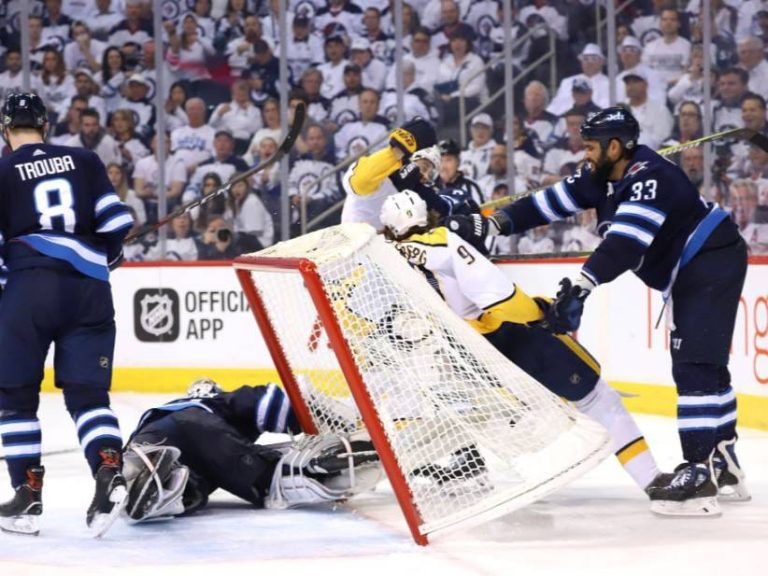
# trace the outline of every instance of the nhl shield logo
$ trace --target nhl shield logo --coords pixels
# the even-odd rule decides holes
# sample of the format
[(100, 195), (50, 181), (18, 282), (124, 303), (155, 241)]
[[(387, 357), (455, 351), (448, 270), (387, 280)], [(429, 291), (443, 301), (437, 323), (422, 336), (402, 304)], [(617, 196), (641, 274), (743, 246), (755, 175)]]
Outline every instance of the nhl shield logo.
[(140, 341), (149, 342), (168, 342), (175, 341), (179, 334), (179, 297), (175, 290), (168, 289), (139, 289), (134, 296), (134, 327), (136, 336)]

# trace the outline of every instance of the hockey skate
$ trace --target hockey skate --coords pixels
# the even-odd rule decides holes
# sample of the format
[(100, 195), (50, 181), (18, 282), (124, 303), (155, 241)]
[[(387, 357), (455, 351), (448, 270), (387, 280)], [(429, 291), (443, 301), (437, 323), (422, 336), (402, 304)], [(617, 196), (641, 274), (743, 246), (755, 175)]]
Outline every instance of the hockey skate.
[(469, 445), (453, 452), (445, 465), (438, 463), (433, 463), (414, 469), (411, 473), (412, 478), (438, 485), (441, 490), (450, 496), (456, 496), (480, 492), (486, 492), (490, 490), (487, 470), (485, 461), (475, 445)]
[(128, 488), (126, 511), (129, 523), (172, 517), (183, 514), (186, 510), (183, 502), (183, 498), (190, 474), (189, 468), (178, 463), (181, 453), (177, 447), (152, 444), (139, 444), (131, 443), (125, 451), (123, 472)]
[(739, 464), (735, 451), (736, 438), (721, 441), (716, 447), (713, 458), (713, 465), (719, 491), (718, 498), (723, 501), (740, 502), (751, 500), (751, 495), (745, 484), (745, 475)]
[(42, 488), (44, 472), (44, 466), (31, 466), (26, 471), (27, 481), (17, 488), (13, 498), (9, 501), (0, 505), (0, 529), (4, 532), (35, 536), (39, 535), (38, 518), (42, 513)]
[(126, 506), (128, 494), (125, 479), (122, 473), (122, 457), (119, 451), (110, 448), (106, 448), (99, 451), (102, 462), (95, 475), (96, 485), (95, 494), (87, 512), (86, 523), (91, 530), (94, 538), (100, 538), (107, 532), (118, 516)]
[(718, 491), (712, 465), (712, 457), (705, 463), (683, 463), (677, 467), (671, 479), (667, 480), (667, 474), (660, 474), (646, 490), (651, 500), (651, 512), (663, 516), (708, 516), (715, 517), (721, 514), (717, 498)]

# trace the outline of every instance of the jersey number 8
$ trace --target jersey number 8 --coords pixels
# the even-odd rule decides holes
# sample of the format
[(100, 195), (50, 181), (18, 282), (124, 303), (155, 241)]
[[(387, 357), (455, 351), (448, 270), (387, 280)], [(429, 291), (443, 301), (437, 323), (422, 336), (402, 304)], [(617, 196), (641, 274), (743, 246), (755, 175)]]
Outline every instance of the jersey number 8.
[(34, 189), (34, 198), (36, 209), (39, 215), (39, 223), (42, 229), (64, 231), (73, 233), (76, 222), (76, 215), (74, 209), (74, 199), (71, 186), (68, 180), (60, 178), (41, 181)]

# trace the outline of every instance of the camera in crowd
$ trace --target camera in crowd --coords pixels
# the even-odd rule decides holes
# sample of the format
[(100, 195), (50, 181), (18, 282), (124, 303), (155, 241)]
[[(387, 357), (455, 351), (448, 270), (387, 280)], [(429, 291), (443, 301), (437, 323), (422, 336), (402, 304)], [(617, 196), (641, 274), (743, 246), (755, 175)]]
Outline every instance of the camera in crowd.
[(219, 228), (216, 233), (217, 240), (221, 242), (228, 242), (232, 240), (233, 233), (230, 229), (226, 228)]

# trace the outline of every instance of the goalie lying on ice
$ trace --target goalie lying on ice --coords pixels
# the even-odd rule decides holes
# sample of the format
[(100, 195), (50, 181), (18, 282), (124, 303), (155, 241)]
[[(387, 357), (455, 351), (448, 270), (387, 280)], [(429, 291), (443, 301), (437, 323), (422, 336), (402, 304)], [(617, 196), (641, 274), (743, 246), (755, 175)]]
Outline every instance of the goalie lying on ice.
[(460, 237), (442, 226), (435, 226), (436, 216), (428, 212), (425, 201), (413, 191), (403, 191), (387, 198), (384, 202), (380, 217), (385, 229), (385, 235), (413, 267), (421, 271), (453, 311), (465, 320), (513, 363), (554, 393), (574, 403), (579, 410), (601, 423), (609, 432), (616, 457), (640, 488), (647, 492), (657, 483), (670, 475), (661, 474), (642, 434), (617, 393), (602, 379), (600, 365), (584, 348), (569, 335), (554, 335), (542, 326), (548, 301), (530, 297), (508, 279), (493, 263)]
[(299, 434), (298, 423), (286, 395), (277, 385), (243, 386), (232, 392), (224, 392), (213, 380), (203, 379), (192, 383), (186, 397), (152, 409), (143, 414), (127, 445), (124, 456), (125, 475), (130, 490), (126, 512), (130, 523), (190, 513), (206, 505), (210, 493), (219, 487), (259, 507), (282, 508), (341, 500), (370, 489), (383, 477), (377, 454), (368, 438), (327, 434), (316, 436), (307, 435), (283, 444), (254, 444), (263, 432)]

